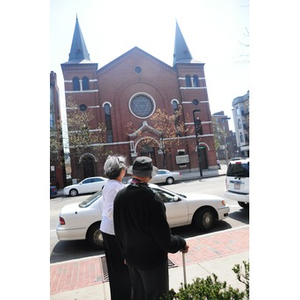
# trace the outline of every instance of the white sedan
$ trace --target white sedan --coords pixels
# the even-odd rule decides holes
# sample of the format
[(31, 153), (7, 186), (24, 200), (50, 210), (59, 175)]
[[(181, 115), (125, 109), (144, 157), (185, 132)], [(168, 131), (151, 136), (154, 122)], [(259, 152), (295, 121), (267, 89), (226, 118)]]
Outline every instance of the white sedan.
[(180, 172), (175, 172), (164, 169), (158, 169), (157, 175), (153, 176), (150, 182), (153, 183), (157, 184), (158, 183), (163, 183), (172, 184), (176, 181), (181, 180), (182, 176)]
[(84, 179), (80, 182), (79, 183), (67, 186), (64, 188), (63, 193), (66, 196), (76, 196), (80, 194), (93, 193), (94, 193), (102, 189), (107, 181), (108, 181), (108, 179), (100, 176), (96, 177), (89, 177)]
[[(192, 224), (197, 230), (206, 232), (212, 229), (216, 221), (221, 220), (227, 217), (229, 212), (229, 207), (222, 198), (213, 195), (201, 194), (193, 194), (191, 193), (181, 194), (170, 191), (154, 184), (148, 184), (155, 193), (159, 194), (166, 207), (166, 213), (168, 222), (171, 227), (177, 227)], [(59, 216), (59, 222), (56, 228), (57, 238), (62, 241), (79, 240), (87, 240), (94, 248), (101, 249), (103, 245), (102, 233), (99, 231), (102, 215), (102, 190), (88, 197), (84, 202), (65, 205), (62, 209)]]

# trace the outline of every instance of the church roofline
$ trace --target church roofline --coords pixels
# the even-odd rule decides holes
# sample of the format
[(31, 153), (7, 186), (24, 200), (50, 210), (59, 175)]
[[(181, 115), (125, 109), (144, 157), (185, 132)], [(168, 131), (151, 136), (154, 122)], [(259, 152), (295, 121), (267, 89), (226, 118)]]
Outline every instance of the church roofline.
[(175, 72), (174, 68), (172, 67), (160, 60), (143, 50), (136, 46), (131, 49), (107, 64), (100, 68), (97, 72), (98, 74), (100, 73), (104, 73), (116, 65), (128, 56), (135, 52), (138, 52), (144, 55), (160, 64), (170, 71), (173, 72)]

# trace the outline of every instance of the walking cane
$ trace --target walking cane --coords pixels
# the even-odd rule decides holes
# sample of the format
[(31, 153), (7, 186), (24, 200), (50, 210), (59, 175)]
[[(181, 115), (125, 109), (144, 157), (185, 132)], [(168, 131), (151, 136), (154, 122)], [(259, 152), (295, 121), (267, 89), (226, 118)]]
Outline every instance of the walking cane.
[(183, 267), (184, 284), (185, 289), (187, 285), (186, 276), (186, 270), (185, 257), (185, 253), (182, 252)]

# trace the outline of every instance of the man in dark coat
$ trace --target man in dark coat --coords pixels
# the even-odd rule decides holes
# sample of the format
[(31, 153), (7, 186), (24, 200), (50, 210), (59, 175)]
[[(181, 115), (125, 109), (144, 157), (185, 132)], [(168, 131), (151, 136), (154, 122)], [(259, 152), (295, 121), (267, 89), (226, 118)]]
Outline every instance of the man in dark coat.
[(157, 172), (157, 168), (153, 167), (151, 158), (142, 156), (137, 158), (127, 172), (132, 174), (133, 179), (130, 185), (118, 192), (114, 202), (114, 224), (116, 237), (120, 245), (125, 262), (128, 266), (135, 300), (157, 300), (162, 295), (167, 293), (169, 289), (168, 258), (168, 252), (175, 253), (178, 251), (187, 252), (189, 248), (183, 238), (172, 235), (166, 217), (166, 209), (160, 197), (149, 188), (148, 183)]

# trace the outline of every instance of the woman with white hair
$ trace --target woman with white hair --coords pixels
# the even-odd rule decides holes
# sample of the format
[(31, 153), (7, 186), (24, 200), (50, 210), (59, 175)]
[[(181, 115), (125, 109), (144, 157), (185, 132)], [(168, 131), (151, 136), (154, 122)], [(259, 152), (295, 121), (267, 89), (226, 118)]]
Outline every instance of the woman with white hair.
[(113, 217), (113, 208), (115, 196), (119, 190), (120, 190), (124, 187), (122, 180), (126, 173), (126, 166), (125, 157), (121, 156), (108, 156), (104, 165), (104, 171), (109, 180), (105, 185), (103, 189), (103, 202), (102, 221), (100, 227), (103, 237), (105, 251), (109, 277), (110, 291), (112, 300), (124, 300), (131, 299), (131, 285), (129, 273), (127, 265), (124, 264), (124, 259), (122, 256), (120, 248), (115, 236)]

